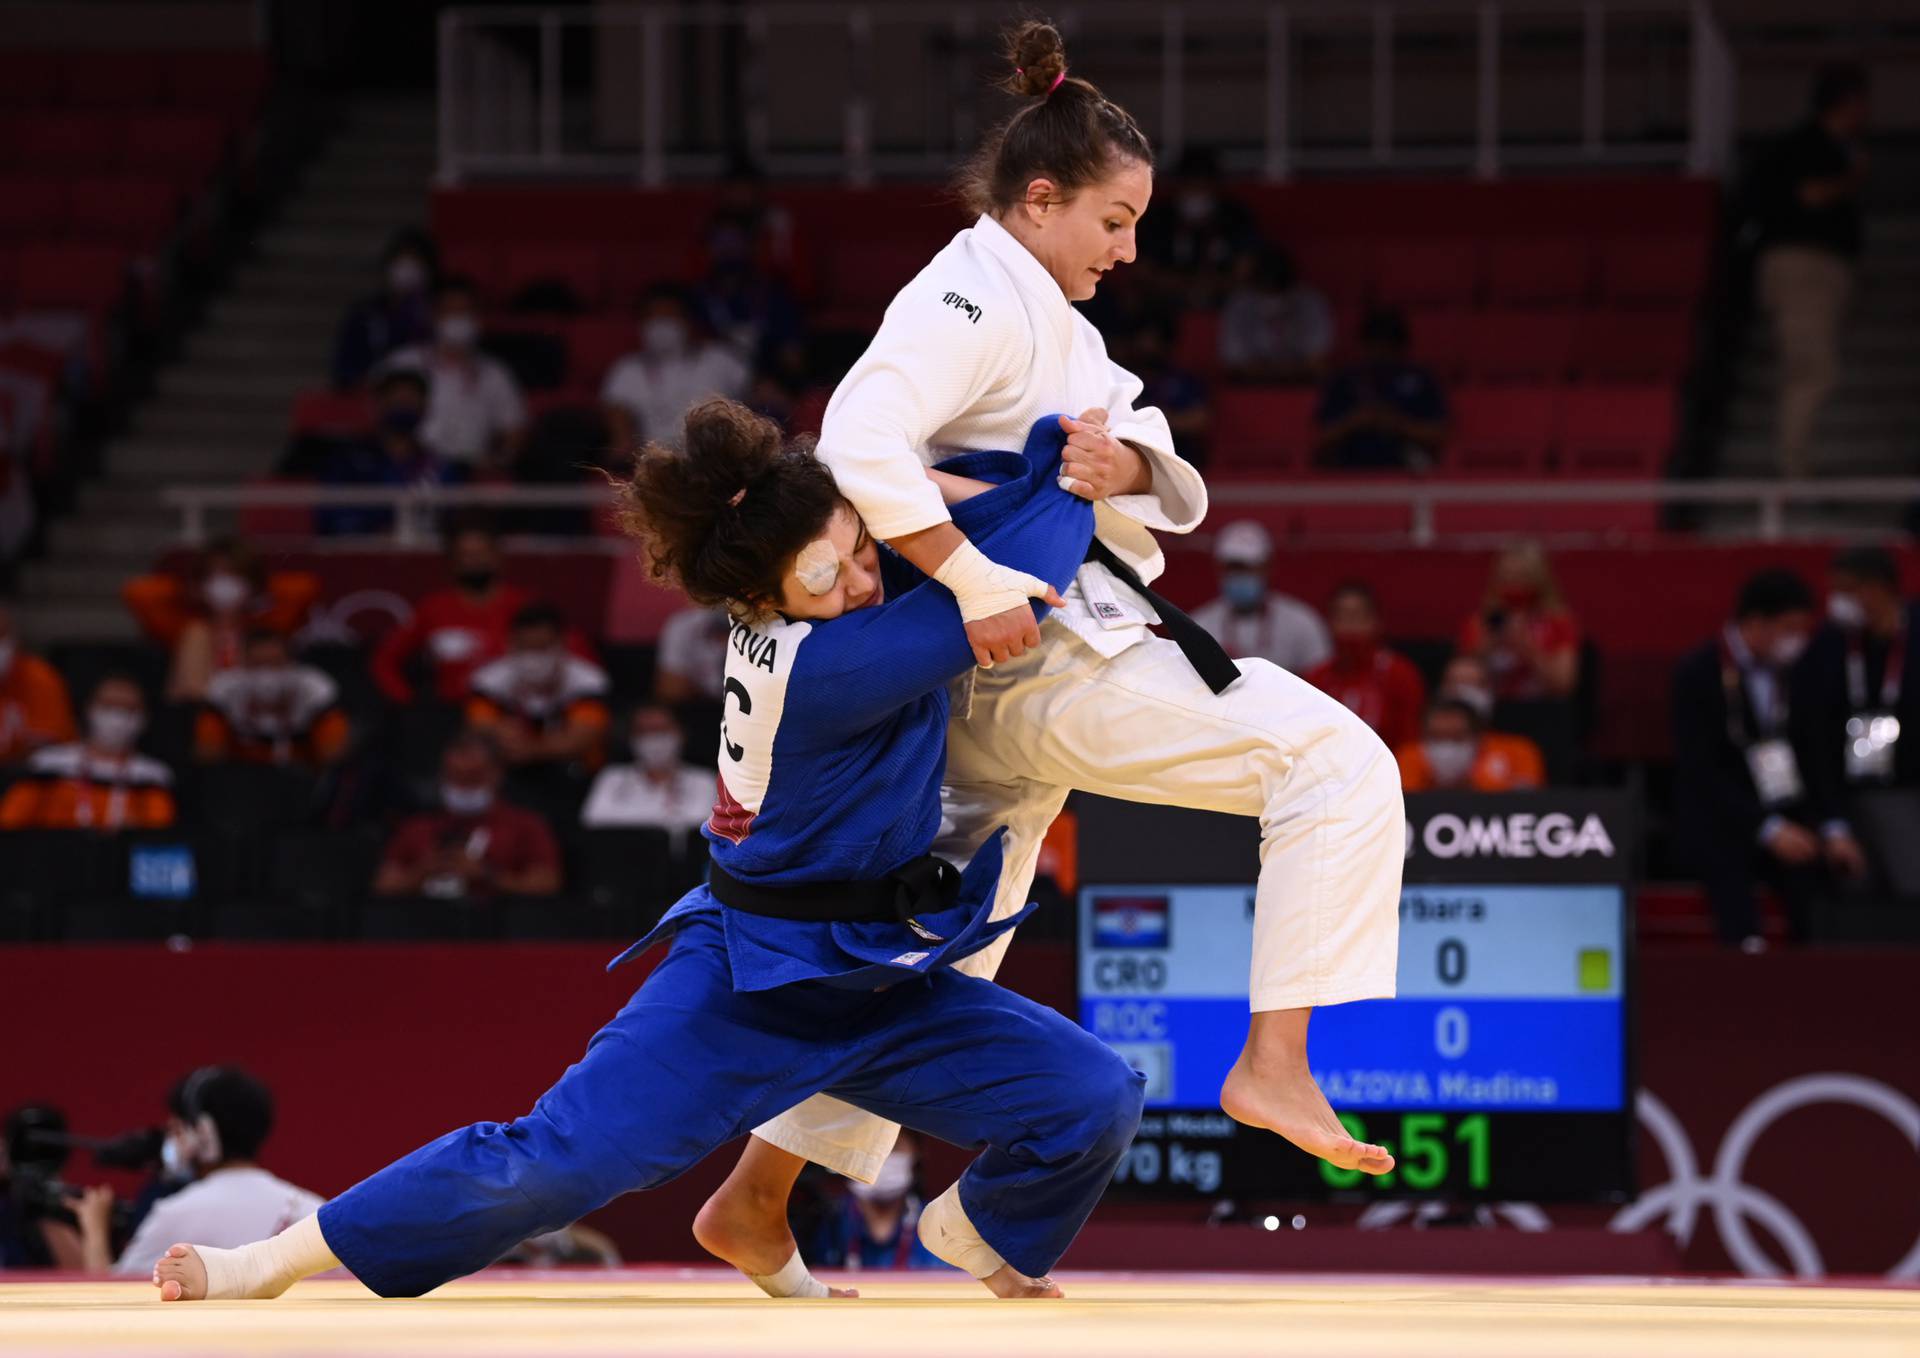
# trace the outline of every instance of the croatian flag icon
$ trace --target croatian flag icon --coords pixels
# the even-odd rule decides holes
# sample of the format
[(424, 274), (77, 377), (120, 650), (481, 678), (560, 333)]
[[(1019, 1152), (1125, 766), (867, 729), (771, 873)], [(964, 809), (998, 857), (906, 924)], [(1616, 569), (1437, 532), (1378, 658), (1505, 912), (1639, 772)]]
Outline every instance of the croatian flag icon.
[(1101, 948), (1163, 949), (1170, 946), (1169, 903), (1165, 896), (1105, 896), (1095, 899), (1092, 945)]

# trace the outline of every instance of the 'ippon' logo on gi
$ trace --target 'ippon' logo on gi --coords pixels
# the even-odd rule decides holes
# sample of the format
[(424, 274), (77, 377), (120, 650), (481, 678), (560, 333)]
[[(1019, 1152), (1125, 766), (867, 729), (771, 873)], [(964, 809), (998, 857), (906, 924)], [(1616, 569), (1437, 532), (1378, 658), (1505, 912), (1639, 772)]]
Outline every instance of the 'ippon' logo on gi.
[(941, 299), (943, 303), (960, 311), (969, 316), (972, 323), (977, 324), (981, 316), (981, 308), (959, 294), (949, 291)]
[(1599, 815), (1589, 814), (1577, 825), (1573, 817), (1559, 812), (1540, 816), (1522, 812), (1502, 817), (1460, 816), (1443, 812), (1426, 821), (1420, 840), (1428, 853), (1442, 859), (1477, 857), (1521, 858), (1544, 857), (1555, 859), (1579, 857), (1592, 853), (1608, 858), (1615, 856), (1615, 846)]

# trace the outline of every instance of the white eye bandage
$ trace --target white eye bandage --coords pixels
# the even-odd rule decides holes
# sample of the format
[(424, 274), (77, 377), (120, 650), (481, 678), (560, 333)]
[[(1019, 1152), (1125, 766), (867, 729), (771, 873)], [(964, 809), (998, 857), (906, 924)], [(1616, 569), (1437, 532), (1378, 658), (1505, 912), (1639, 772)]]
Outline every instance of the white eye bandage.
[(839, 554), (830, 540), (821, 537), (808, 544), (795, 556), (793, 573), (803, 588), (810, 594), (816, 596), (824, 595), (833, 589), (839, 575)]

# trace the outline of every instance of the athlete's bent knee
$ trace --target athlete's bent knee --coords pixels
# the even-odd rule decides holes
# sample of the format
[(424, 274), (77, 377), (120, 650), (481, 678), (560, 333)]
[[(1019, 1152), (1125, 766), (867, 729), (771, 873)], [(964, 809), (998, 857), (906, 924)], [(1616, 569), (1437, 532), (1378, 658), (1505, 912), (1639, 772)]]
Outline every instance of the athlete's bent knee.
[(1091, 1080), (1086, 1107), (1095, 1120), (1096, 1134), (1089, 1153), (1117, 1161), (1131, 1144), (1137, 1131), (1144, 1107), (1145, 1076), (1132, 1068), (1116, 1054), (1111, 1060), (1101, 1064), (1097, 1077)]

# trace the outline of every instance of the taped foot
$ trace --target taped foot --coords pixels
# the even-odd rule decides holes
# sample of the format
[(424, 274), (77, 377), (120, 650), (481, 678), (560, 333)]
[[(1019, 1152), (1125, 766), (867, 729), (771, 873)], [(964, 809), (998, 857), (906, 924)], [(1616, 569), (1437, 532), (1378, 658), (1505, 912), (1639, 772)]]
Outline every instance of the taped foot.
[(164, 1302), (184, 1301), (268, 1299), (279, 1296), (304, 1277), (341, 1266), (326, 1243), (315, 1216), (308, 1216), (270, 1239), (231, 1249), (181, 1243), (172, 1244), (153, 1269), (152, 1280)]
[(957, 1182), (922, 1210), (918, 1228), (921, 1241), (933, 1255), (975, 1277), (997, 1297), (1004, 1299), (1058, 1299), (1065, 1294), (1050, 1278), (1032, 1278), (1011, 1267), (981, 1236), (961, 1206)]
[[(711, 1254), (734, 1267), (769, 1296), (777, 1298), (857, 1299), (856, 1289), (829, 1287), (812, 1276), (801, 1256), (786, 1221), (784, 1198), (775, 1207), (752, 1199), (753, 1195), (731, 1191), (725, 1184), (699, 1210), (693, 1228), (696, 1241)], [(757, 1272), (785, 1251), (786, 1262), (772, 1272)]]

